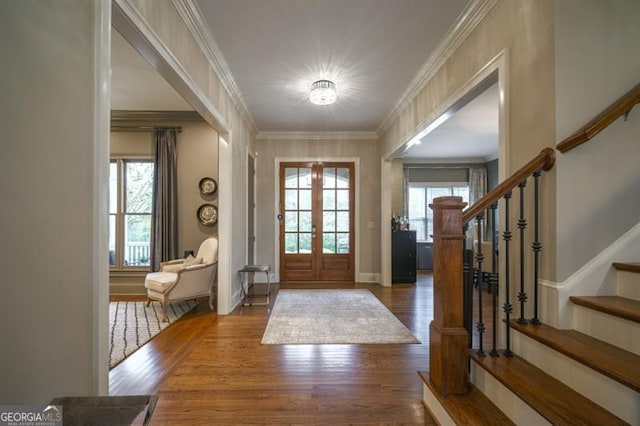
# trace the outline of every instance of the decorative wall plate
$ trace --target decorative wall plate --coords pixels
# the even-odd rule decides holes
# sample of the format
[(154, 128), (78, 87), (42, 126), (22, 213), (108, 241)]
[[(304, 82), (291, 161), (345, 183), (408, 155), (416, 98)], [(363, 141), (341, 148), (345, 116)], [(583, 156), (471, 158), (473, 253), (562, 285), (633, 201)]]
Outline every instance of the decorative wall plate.
[(217, 184), (216, 180), (210, 177), (205, 177), (200, 180), (199, 185), (200, 192), (203, 194), (208, 195), (215, 193), (217, 189)]
[(203, 204), (198, 208), (197, 215), (198, 219), (202, 225), (211, 226), (217, 223), (217, 207), (211, 204)]

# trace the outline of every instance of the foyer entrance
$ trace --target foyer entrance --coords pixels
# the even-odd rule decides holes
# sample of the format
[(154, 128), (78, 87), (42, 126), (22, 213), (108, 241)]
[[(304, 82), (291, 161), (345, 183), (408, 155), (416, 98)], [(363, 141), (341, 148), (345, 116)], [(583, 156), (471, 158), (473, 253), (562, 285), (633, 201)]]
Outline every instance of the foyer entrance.
[(354, 163), (342, 162), (290, 162), (280, 164), (279, 176), (280, 198), (279, 208), (280, 238), (280, 281), (354, 281), (354, 241), (354, 202), (355, 198), (354, 177)]

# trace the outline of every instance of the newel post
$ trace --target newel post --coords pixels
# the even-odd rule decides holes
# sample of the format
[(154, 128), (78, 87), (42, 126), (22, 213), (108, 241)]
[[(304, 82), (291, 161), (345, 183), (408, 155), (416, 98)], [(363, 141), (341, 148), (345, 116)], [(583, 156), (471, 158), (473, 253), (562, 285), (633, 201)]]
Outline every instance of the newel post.
[(433, 200), (432, 208), (434, 217), (433, 278), (434, 318), (430, 325), (430, 365), (429, 374), (431, 383), (442, 395), (457, 394), (464, 394), (468, 392), (468, 360), (467, 356), (468, 334), (463, 325), (463, 241), (465, 237), (463, 233), (462, 210), (466, 205), (460, 197), (441, 197)]

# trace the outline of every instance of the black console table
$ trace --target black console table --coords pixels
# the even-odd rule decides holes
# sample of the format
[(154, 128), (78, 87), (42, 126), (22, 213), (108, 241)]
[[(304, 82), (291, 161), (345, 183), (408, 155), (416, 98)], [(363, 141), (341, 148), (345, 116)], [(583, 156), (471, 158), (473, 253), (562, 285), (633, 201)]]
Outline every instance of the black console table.
[(416, 231), (392, 231), (392, 283), (416, 283)]

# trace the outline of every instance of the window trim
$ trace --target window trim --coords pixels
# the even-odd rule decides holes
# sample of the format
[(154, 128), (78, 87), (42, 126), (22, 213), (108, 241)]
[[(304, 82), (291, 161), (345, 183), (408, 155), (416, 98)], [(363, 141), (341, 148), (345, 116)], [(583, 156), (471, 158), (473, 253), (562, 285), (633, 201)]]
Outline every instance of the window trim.
[[(128, 214), (125, 210), (126, 208), (126, 169), (125, 164), (128, 162), (137, 163), (154, 163), (154, 159), (146, 155), (119, 155), (110, 157), (109, 165), (113, 164), (117, 164), (117, 186), (118, 194), (116, 202), (116, 213), (112, 213), (110, 201), (108, 210), (109, 224), (111, 220), (111, 216), (115, 216), (115, 246), (114, 250), (115, 262), (114, 266), (109, 263), (110, 271), (116, 273), (137, 273), (150, 271), (150, 265), (138, 265), (128, 266), (124, 264), (124, 255), (123, 251), (124, 247), (125, 231), (125, 219)], [(152, 212), (148, 213), (130, 213), (136, 214), (152, 216)], [(107, 252), (111, 252), (110, 247)]]
[[(469, 182), (465, 182), (409, 182), (408, 187), (407, 196), (409, 196), (410, 188), (449, 188), (460, 187), (469, 189)], [(421, 218), (424, 222), (425, 235), (426, 239), (416, 239), (417, 242), (424, 243), (433, 243), (433, 239), (428, 235), (429, 225), (429, 219), (427, 213), (427, 209), (429, 209), (427, 195), (427, 190), (424, 191), (425, 203), (425, 213), (423, 218)], [(407, 212), (410, 223), (412, 219), (408, 211)], [(410, 203), (410, 200), (407, 200), (407, 207)]]

